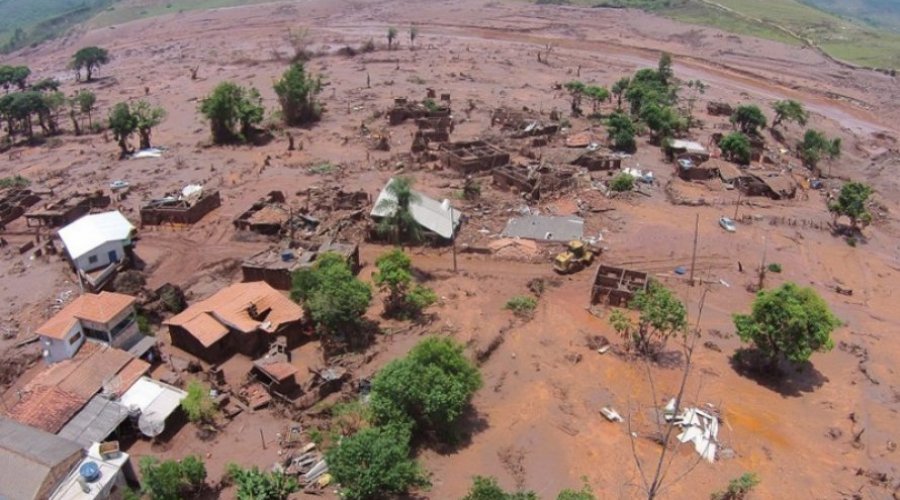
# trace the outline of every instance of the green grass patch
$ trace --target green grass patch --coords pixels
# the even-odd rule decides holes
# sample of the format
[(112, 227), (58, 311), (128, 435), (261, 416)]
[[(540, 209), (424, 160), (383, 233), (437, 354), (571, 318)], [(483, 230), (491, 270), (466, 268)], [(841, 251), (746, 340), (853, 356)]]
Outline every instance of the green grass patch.
[(117, 3), (94, 18), (89, 24), (93, 27), (104, 27), (146, 18), (191, 11), (215, 9), (268, 2), (272, 0), (157, 0), (150, 3), (132, 4), (128, 2)]

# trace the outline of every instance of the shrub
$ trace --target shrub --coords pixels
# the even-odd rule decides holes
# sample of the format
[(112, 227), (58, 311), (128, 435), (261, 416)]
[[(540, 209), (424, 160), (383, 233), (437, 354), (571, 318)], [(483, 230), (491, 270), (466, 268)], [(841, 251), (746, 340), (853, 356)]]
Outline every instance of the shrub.
[(303, 63), (295, 63), (285, 72), (280, 80), (274, 84), (274, 89), (278, 97), (282, 110), (282, 115), (286, 124), (292, 126), (318, 121), (322, 113), (322, 108), (316, 99), (323, 87), (322, 77), (314, 77), (307, 72)]
[(504, 308), (511, 311), (520, 316), (528, 316), (533, 313), (537, 305), (537, 300), (533, 297), (519, 295), (521, 296), (514, 296), (507, 301)]
[(622, 336), (628, 349), (633, 349), (640, 354), (653, 357), (662, 352), (668, 339), (686, 328), (686, 309), (684, 305), (672, 292), (656, 281), (652, 281), (646, 290), (637, 291), (628, 306), (638, 311), (639, 315), (638, 322), (634, 321), (620, 310), (615, 310), (610, 316), (609, 320), (614, 329)]
[(207, 473), (203, 462), (199, 457), (193, 456), (186, 457), (180, 461), (171, 460), (161, 461), (151, 456), (146, 456), (141, 459), (139, 467), (142, 479), (142, 487), (141, 492), (154, 500), (179, 500), (190, 496), (203, 488)]
[(631, 175), (623, 172), (615, 176), (609, 184), (610, 189), (615, 192), (625, 192), (633, 190), (635, 185), (635, 178)]
[(750, 142), (747, 136), (739, 132), (733, 132), (726, 136), (719, 142), (719, 146), (725, 158), (743, 165), (749, 165), (752, 151)]
[(209, 392), (209, 388), (200, 382), (195, 380), (188, 383), (187, 388), (187, 395), (181, 402), (181, 406), (190, 421), (196, 423), (209, 423), (214, 419), (218, 410), (214, 401)]
[(410, 258), (400, 249), (396, 249), (380, 256), (376, 261), (377, 272), (373, 276), (374, 283), (388, 293), (385, 303), (385, 316), (403, 319), (419, 317), (424, 309), (436, 302), (437, 297), (433, 290), (425, 286), (412, 284), (413, 280), (411, 262)]
[(250, 469), (244, 469), (234, 464), (229, 464), (227, 468), (227, 475), (237, 485), (237, 500), (285, 500), (293, 493), (299, 490), (299, 484), (296, 479), (280, 471), (262, 472), (255, 466)]
[(494, 477), (474, 476), (473, 483), (468, 493), (462, 500), (538, 500), (536, 493), (532, 491), (528, 491), (512, 493), (507, 492), (501, 488)]
[(710, 497), (711, 500), (743, 500), (752, 489), (761, 482), (755, 473), (745, 473), (738, 478), (731, 480), (726, 490), (713, 493)]
[(782, 271), (782, 267), (780, 264), (776, 263), (770, 263), (767, 268), (770, 272), (777, 273), (781, 273)]

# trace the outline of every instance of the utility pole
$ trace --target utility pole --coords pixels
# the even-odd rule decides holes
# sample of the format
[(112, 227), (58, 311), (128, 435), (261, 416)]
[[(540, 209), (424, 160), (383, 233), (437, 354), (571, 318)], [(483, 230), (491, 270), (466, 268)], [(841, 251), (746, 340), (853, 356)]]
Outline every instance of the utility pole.
[(740, 206), (742, 192), (738, 189), (738, 199), (736, 203), (734, 215), (733, 220), (734, 218), (735, 224), (737, 221), (738, 214), (739, 204)]
[(694, 277), (696, 258), (697, 245), (698, 241), (699, 221), (699, 214), (696, 214), (695, 223), (695, 229), (693, 247), (691, 264), (690, 273), (690, 281), (689, 279), (690, 286), (694, 286)]

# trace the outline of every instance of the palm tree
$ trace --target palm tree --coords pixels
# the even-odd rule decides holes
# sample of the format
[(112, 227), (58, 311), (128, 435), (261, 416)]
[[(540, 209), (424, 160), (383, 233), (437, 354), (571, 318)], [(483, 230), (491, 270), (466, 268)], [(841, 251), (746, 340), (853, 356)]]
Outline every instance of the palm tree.
[(392, 179), (386, 188), (387, 193), (391, 196), (381, 200), (376, 207), (381, 212), (386, 214), (379, 223), (376, 229), (381, 236), (390, 238), (394, 243), (419, 243), (422, 239), (422, 230), (412, 215), (410, 209), (410, 203), (419, 201), (419, 195), (412, 191), (413, 179), (406, 177), (397, 177)]

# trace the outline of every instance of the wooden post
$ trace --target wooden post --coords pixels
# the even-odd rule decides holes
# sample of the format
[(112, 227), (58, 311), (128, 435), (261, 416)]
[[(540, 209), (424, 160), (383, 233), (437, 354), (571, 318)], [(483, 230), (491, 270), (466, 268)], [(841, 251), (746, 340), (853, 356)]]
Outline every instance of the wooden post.
[(266, 442), (264, 436), (263, 429), (261, 428), (259, 428), (260, 437), (261, 437), (262, 448), (265, 450), (266, 448)]
[(733, 218), (735, 222), (737, 222), (738, 212), (739, 205), (741, 201), (741, 197), (742, 193), (739, 189), (738, 191), (738, 199), (735, 207), (735, 211), (734, 216)]

